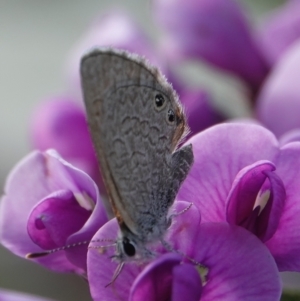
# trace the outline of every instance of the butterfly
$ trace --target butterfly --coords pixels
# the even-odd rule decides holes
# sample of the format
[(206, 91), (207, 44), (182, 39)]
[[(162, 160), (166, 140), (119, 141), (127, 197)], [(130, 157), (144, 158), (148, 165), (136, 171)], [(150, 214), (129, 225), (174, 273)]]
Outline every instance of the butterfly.
[(110, 203), (120, 228), (115, 257), (116, 261), (123, 262), (137, 260), (143, 260), (153, 255), (147, 247), (150, 243), (163, 240), (164, 235), (172, 220), (169, 210), (174, 201), (180, 186), (186, 177), (193, 163), (193, 156), (192, 145), (187, 145), (178, 149), (179, 144), (189, 131), (185, 114), (175, 91), (158, 69), (152, 66), (142, 57), (123, 51), (110, 48), (99, 48), (91, 51), (82, 57), (80, 69), (83, 96), (87, 113), (87, 117), (90, 131)]

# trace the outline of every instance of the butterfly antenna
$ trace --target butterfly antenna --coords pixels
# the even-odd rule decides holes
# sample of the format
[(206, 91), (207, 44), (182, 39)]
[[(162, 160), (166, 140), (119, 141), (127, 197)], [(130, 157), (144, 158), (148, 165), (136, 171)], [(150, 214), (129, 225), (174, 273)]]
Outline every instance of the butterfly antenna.
[(125, 262), (123, 262), (119, 264), (116, 269), (114, 273), (111, 281), (106, 285), (105, 284), (105, 288), (114, 283), (114, 282), (120, 274), (124, 266)]
[[(111, 247), (116, 246), (116, 243), (112, 243), (114, 244), (111, 244), (103, 246), (89, 246), (88, 249), (99, 249)], [(94, 240), (93, 242), (95, 242)]]
[[(101, 240), (88, 240), (71, 244), (49, 250), (43, 251), (44, 252), (29, 253), (24, 256), (28, 259), (32, 259), (41, 257), (54, 253), (61, 251), (70, 249), (71, 248), (80, 246), (95, 242), (112, 242), (115, 240), (109, 239), (105, 239)], [(110, 246), (109, 244), (108, 246)]]

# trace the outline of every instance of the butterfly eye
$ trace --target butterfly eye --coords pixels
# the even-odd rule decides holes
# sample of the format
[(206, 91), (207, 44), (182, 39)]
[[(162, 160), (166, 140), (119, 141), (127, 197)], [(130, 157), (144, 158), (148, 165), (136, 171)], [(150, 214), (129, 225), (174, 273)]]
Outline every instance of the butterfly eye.
[(164, 107), (165, 101), (164, 97), (160, 94), (156, 94), (154, 102), (155, 102), (155, 105), (156, 109), (160, 110)]
[(169, 111), (168, 109), (167, 118), (168, 122), (171, 124), (173, 124), (175, 120), (175, 115), (174, 111), (170, 109)]
[(123, 245), (124, 251), (125, 252), (127, 256), (131, 257), (135, 255), (136, 251), (134, 246), (128, 239), (124, 239), (123, 241)]

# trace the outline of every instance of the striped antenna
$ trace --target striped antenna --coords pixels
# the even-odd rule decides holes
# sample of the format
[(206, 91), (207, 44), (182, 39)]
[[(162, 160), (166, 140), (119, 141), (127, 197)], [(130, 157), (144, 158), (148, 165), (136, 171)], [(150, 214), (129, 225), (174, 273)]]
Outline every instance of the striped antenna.
[(44, 252), (29, 253), (24, 256), (28, 259), (32, 259), (41, 257), (54, 253), (72, 248), (91, 243), (98, 242), (114, 242), (114, 244), (112, 244), (105, 246), (99, 246), (99, 248), (104, 248), (112, 246), (115, 246), (115, 240), (109, 239), (102, 239), (100, 240), (89, 240), (71, 244), (60, 247), (54, 249), (43, 251)]

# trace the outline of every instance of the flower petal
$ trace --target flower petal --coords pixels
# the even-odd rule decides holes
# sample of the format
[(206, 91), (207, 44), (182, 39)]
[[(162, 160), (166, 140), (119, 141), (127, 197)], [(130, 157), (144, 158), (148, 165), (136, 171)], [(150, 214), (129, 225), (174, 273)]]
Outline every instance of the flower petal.
[(84, 109), (72, 99), (64, 97), (51, 97), (42, 102), (36, 109), (31, 119), (31, 123), (30, 132), (32, 144), (34, 148), (44, 151), (51, 148), (56, 149), (63, 158), (75, 166), (83, 170), (96, 179), (99, 177), (99, 173), (97, 161), (88, 128)]
[(199, 273), (196, 269), (196, 267), (191, 264), (184, 264), (174, 267), (173, 272), (173, 284), (172, 297), (172, 301), (180, 301), (184, 298), (191, 301), (195, 300), (196, 301), (200, 300), (202, 289), (201, 279)]
[(146, 300), (152, 301), (169, 300), (171, 295), (171, 301), (176, 301), (185, 299), (198, 301), (200, 299), (202, 286), (200, 276), (195, 267), (191, 264), (181, 263), (182, 259), (178, 254), (171, 253), (167, 253), (151, 263), (142, 271), (136, 279), (131, 289), (129, 300), (131, 301)]
[(1, 243), (7, 248), (16, 254), (23, 257), (30, 252), (38, 252), (42, 250), (34, 244), (27, 233), (27, 223), (28, 215), (32, 208), (43, 198), (51, 192), (51, 180), (46, 168), (46, 158), (43, 153), (36, 151), (24, 158), (13, 170), (8, 177), (5, 189), (5, 194), (2, 199), (1, 203), (0, 220), (0, 227)]
[(286, 198), (286, 194), (283, 182), (282, 181), (275, 172), (265, 171), (270, 183), (270, 196), (265, 207), (259, 215), (257, 219), (257, 236), (264, 242), (270, 239), (276, 231), (282, 214), (284, 210), (284, 206)]
[(172, 271), (174, 267), (180, 263), (181, 259), (180, 255), (174, 254), (166, 254), (157, 260), (148, 265), (139, 275), (133, 284), (130, 294), (129, 301), (147, 300), (152, 301), (164, 300), (168, 300), (171, 294), (172, 288)]
[(270, 162), (262, 160), (241, 169), (237, 175), (232, 185), (231, 191), (229, 193), (227, 201), (227, 220), (230, 224), (234, 224), (239, 225), (249, 216), (253, 209), (255, 201), (259, 191), (263, 184), (266, 178), (265, 171), (271, 171), (275, 170), (274, 164)]
[(194, 163), (178, 194), (177, 199), (192, 202), (198, 207), (201, 212), (203, 222), (211, 221), (216, 222), (226, 220), (225, 203), (233, 182), (236, 176), (241, 169), (260, 160), (274, 161), (279, 152), (277, 140), (272, 133), (260, 126), (253, 124), (228, 123), (214, 126), (192, 137), (186, 144), (193, 143)]
[[(180, 201), (176, 201), (173, 206), (172, 210), (175, 215), (172, 219), (172, 223), (165, 236), (165, 240), (171, 247), (175, 251), (193, 256), (194, 248), (192, 243), (190, 242), (197, 238), (201, 221), (201, 216), (198, 207), (191, 203)], [(158, 247), (158, 253), (165, 253), (167, 250)], [(174, 236), (176, 236), (176, 240), (173, 239)], [(186, 234), (188, 230), (188, 235)]]
[(298, 128), (287, 132), (280, 137), (279, 139), (280, 145), (284, 145), (291, 142), (296, 142), (296, 141), (300, 142), (300, 129)]
[(273, 258), (263, 243), (255, 236), (243, 228), (222, 223), (201, 223), (198, 239), (194, 241), (194, 248), (198, 251), (194, 259), (201, 263), (208, 268), (207, 283), (203, 287), (201, 301), (221, 300), (224, 301), (238, 301), (242, 300), (247, 301), (264, 301), (268, 300), (271, 301), (280, 300), (281, 290), (281, 282), (277, 267)]
[[(44, 153), (36, 151), (25, 158), (16, 166), (9, 176), (7, 182), (5, 189), (5, 194), (2, 200), (0, 210), (0, 239), (2, 244), (11, 251), (17, 255), (23, 257), (29, 253), (38, 253), (45, 250), (35, 244), (31, 239), (27, 232), (27, 225), (28, 217), (32, 209), (43, 199), (50, 195), (63, 189), (72, 191), (77, 200), (81, 199), (81, 206), (88, 210), (92, 210), (92, 216), (98, 217), (87, 221), (79, 232), (75, 233), (79, 235), (78, 239), (76, 243), (91, 239), (94, 234), (107, 219), (103, 206), (100, 199), (98, 189), (96, 185), (88, 175), (62, 160), (56, 152), (50, 151)], [(54, 254), (34, 259), (36, 261), (52, 269), (60, 271), (69, 271), (81, 273), (85, 269), (87, 249), (81, 249), (80, 256), (81, 260), (74, 266), (66, 256), (65, 252), (57, 252)], [(64, 228), (64, 221), (60, 226)], [(73, 248), (72, 252), (76, 253), (75, 248)]]
[(278, 174), (284, 183), (284, 186), (286, 190), (286, 198), (280, 221), (277, 230), (274, 235), (266, 244), (270, 250), (276, 261), (280, 271), (300, 271), (300, 255), (299, 257), (300, 241), (299, 231), (300, 227), (300, 199), (299, 195), (300, 171), (300, 142), (294, 142), (286, 145), (281, 149), (280, 156), (276, 165)]
[[(207, 283), (203, 285), (201, 301), (209, 301), (213, 300), (232, 301), (248, 300), (249, 301), (267, 300), (272, 301), (279, 300), (281, 293), (281, 282), (277, 266), (274, 259), (265, 245), (254, 235), (241, 227), (224, 223), (202, 223), (197, 227), (197, 218), (195, 221), (195, 215), (196, 211), (191, 211), (192, 207), (177, 218), (182, 218), (182, 220), (174, 222), (168, 233), (168, 241), (177, 247), (174, 252), (179, 252), (187, 257), (186, 262), (193, 263), (197, 262), (202, 264), (208, 269), (208, 273), (206, 277)], [(181, 241), (185, 234), (187, 241)], [(190, 242), (189, 246), (185, 245), (189, 238)], [(197, 232), (193, 231), (196, 226)], [(183, 220), (186, 222), (182, 225)]]
[(46, 250), (52, 249), (66, 245), (67, 238), (74, 233), (80, 230), (92, 212), (89, 211), (79, 205), (72, 192), (68, 190), (62, 190), (51, 195), (44, 199), (35, 206), (31, 212), (28, 221), (28, 233), (33, 241), (42, 248)]

